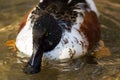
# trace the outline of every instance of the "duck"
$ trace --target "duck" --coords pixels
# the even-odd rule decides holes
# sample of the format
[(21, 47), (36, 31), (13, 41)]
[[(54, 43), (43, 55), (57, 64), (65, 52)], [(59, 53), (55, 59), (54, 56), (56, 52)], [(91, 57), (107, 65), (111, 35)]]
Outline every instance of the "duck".
[[(15, 45), (17, 49), (28, 57), (30, 58), (30, 59), (24, 68), (23, 71), (28, 74), (33, 74), (37, 73), (41, 71), (41, 63), (43, 58), (50, 60), (62, 61), (63, 60), (68, 61), (71, 59), (76, 59), (86, 55), (91, 55), (91, 53), (96, 47), (97, 49), (98, 44), (101, 39), (100, 23), (99, 23), (98, 19), (99, 13), (93, 0), (46, 0), (40, 0), (38, 5), (37, 5), (27, 14), (23, 20), (22, 24), (21, 24), (16, 38)], [(14, 48), (16, 51), (15, 47)]]

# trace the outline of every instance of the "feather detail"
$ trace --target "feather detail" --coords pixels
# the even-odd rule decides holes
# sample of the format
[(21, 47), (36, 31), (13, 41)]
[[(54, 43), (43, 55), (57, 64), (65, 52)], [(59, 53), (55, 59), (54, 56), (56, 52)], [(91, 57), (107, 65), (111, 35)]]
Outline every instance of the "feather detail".
[(91, 49), (95, 44), (96, 46), (96, 42), (97, 44), (101, 37), (100, 34), (100, 25), (97, 17), (95, 13), (95, 12), (92, 11), (88, 12), (86, 11), (84, 16), (84, 20), (82, 24), (81, 23), (81, 28), (80, 28), (87, 38), (87, 39), (89, 43), (89, 49)]
[(20, 25), (19, 30), (18, 28), (18, 33), (21, 31), (26, 24), (29, 14), (31, 13), (33, 9), (29, 11), (28, 11), (24, 17), (21, 24)]

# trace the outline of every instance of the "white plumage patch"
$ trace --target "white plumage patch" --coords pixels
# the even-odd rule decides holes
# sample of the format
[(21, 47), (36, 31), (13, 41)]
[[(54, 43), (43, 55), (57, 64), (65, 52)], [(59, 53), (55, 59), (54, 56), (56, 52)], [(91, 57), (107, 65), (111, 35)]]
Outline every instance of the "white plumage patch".
[(44, 0), (40, 0), (40, 3), (44, 2), (42, 1)]
[(68, 0), (68, 5), (71, 1), (73, 0)]
[(32, 55), (33, 49), (33, 36), (32, 31), (31, 20), (28, 18), (32, 15), (30, 14), (28, 17), (26, 24), (23, 28), (19, 33), (17, 36), (16, 41), (16, 46), (19, 50), (19, 51), (24, 53), (26, 55), (30, 57)]
[(93, 0), (86, 0), (87, 3), (92, 11), (94, 11), (97, 15), (98, 17), (99, 15), (99, 13)]

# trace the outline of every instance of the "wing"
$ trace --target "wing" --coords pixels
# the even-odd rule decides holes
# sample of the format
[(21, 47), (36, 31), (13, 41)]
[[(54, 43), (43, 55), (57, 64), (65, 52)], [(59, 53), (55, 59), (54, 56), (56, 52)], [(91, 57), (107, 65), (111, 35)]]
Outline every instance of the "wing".
[(85, 13), (84, 20), (80, 28), (87, 38), (87, 39), (89, 43), (89, 48), (87, 49), (91, 49), (97, 42), (98, 44), (98, 40), (99, 41), (101, 37), (100, 34), (101, 34), (100, 31), (100, 25), (96, 14), (94, 13), (96, 12), (90, 11), (88, 12), (87, 10)]

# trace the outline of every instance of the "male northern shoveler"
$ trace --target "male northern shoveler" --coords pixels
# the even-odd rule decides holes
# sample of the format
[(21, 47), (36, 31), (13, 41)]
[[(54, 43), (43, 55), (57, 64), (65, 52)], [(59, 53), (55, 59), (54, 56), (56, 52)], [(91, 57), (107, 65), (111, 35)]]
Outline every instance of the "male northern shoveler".
[(40, 0), (39, 4), (27, 14), (20, 27), (19, 32), (16, 39), (16, 46), (18, 49), (18, 50), (22, 52), (28, 56), (31, 57), (27, 65), (25, 66), (24, 71), (25, 73), (34, 74), (32, 73), (37, 73), (41, 70), (40, 69), (42, 58), (43, 56), (48, 59), (53, 60), (65, 60), (74, 59), (80, 57), (84, 55), (88, 55), (88, 52), (93, 50), (100, 40), (101, 39), (100, 32), (100, 24), (99, 24), (97, 16), (99, 15), (93, 0)]

